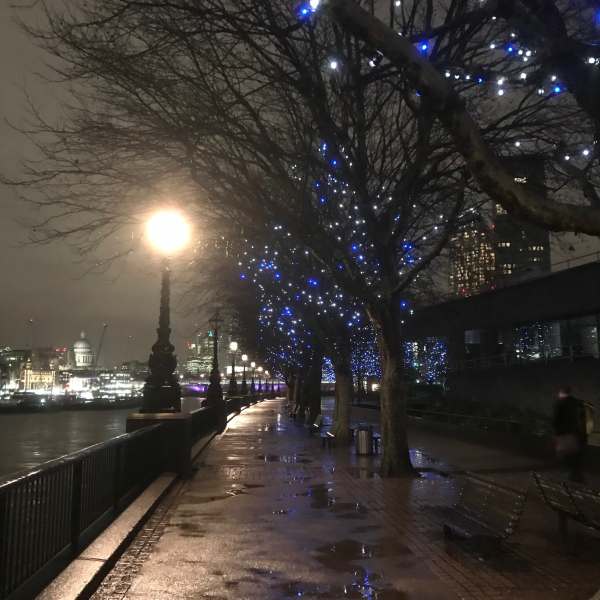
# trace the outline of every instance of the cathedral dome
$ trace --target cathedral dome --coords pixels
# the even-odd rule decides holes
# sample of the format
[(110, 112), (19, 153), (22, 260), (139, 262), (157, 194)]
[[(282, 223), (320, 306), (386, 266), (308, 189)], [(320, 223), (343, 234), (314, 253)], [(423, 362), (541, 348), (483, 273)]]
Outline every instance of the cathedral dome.
[(86, 340), (86, 335), (84, 331), (82, 331), (80, 335), (80, 339), (77, 340), (74, 344), (74, 350), (87, 351), (91, 351), (91, 345), (87, 339)]
[(73, 346), (73, 350), (75, 361), (75, 368), (91, 368), (94, 364), (94, 352), (90, 343), (86, 338), (85, 332), (82, 331), (79, 340), (76, 341)]

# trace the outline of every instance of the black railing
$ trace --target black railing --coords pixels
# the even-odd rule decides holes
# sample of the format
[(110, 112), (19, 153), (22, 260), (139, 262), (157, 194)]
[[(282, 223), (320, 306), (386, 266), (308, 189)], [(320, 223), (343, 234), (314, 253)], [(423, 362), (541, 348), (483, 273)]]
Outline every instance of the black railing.
[(128, 504), (162, 471), (160, 455), (155, 449), (160, 446), (161, 426), (157, 425), (139, 430), (46, 463), (27, 473), (0, 480), (0, 599), (30, 597), (55, 575)]
[[(162, 472), (172, 466), (173, 458), (169, 454), (171, 446), (166, 425), (156, 424), (109, 440), (55, 460), (44, 463), (31, 471), (0, 479), (0, 600), (14, 600), (32, 597), (55, 576), (128, 505)], [(239, 413), (243, 407), (263, 399), (257, 395), (227, 398), (224, 407), (204, 407), (191, 411), (190, 441), (192, 445), (203, 437), (224, 428), (228, 414)]]
[(524, 428), (524, 424), (520, 421), (482, 416), (417, 409), (408, 407), (407, 414), (411, 416), (421, 418), (427, 420), (456, 425), (463, 425), (474, 426), (480, 429), (491, 431), (500, 431), (516, 433), (522, 432)]

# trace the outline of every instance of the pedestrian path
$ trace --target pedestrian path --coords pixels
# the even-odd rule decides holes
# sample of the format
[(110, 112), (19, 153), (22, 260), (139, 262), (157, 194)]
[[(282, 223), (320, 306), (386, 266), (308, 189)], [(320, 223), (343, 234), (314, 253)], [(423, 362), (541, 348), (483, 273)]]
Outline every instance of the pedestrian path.
[[(184, 482), (165, 500), (99, 588), (93, 600), (234, 599), (316, 599), (427, 600), (504, 598), (586, 600), (600, 587), (600, 544), (592, 535), (582, 539), (587, 550), (576, 560), (562, 555), (555, 534), (555, 516), (534, 501), (534, 514), (528, 515), (509, 552), (483, 560), (465, 547), (444, 540), (436, 507), (452, 504), (456, 497), (455, 479), (441, 475), (439, 467), (450, 454), (454, 466), (462, 454), (474, 461), (479, 446), (459, 444), (452, 450), (453, 440), (416, 432), (412, 433), (413, 459), (423, 470), (421, 478), (383, 480), (377, 476), (377, 459), (355, 456), (349, 449), (323, 450), (318, 438), (309, 437), (305, 428), (289, 421), (284, 400), (278, 399), (257, 404), (237, 417), (199, 460), (193, 479)], [(489, 455), (483, 466), (501, 468), (505, 476), (510, 472), (510, 455)], [(526, 458), (513, 464), (517, 472), (526, 468)]]

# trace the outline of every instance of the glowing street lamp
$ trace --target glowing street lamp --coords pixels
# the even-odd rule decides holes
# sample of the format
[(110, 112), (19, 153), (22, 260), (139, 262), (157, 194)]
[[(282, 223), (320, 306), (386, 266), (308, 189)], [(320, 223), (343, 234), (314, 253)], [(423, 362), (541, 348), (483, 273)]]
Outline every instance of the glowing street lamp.
[(256, 393), (255, 378), (256, 363), (253, 360), (250, 364), (251, 370), (251, 381), (250, 392), (252, 396)]
[(248, 355), (246, 354), (242, 354), (241, 359), (243, 364), (243, 368), (241, 388), (241, 395), (245, 396), (248, 394), (248, 390), (246, 378), (246, 364), (248, 360)]
[(141, 412), (147, 413), (170, 412), (181, 412), (181, 392), (175, 373), (177, 362), (170, 339), (170, 268), (169, 259), (187, 245), (190, 239), (190, 227), (183, 215), (176, 210), (163, 210), (153, 215), (146, 223), (146, 236), (148, 241), (163, 257), (159, 322), (157, 333), (157, 340), (152, 347), (152, 352), (149, 358), (149, 372), (143, 391), (143, 402)]
[(232, 358), (232, 365), (231, 376), (229, 384), (229, 396), (237, 396), (237, 384), (235, 372), (235, 356), (238, 349), (238, 342), (232, 341), (229, 346), (231, 352)]
[(259, 375), (258, 376), (258, 390), (260, 394), (261, 388), (261, 379), (263, 371), (264, 370), (262, 366), (258, 366), (257, 369)]

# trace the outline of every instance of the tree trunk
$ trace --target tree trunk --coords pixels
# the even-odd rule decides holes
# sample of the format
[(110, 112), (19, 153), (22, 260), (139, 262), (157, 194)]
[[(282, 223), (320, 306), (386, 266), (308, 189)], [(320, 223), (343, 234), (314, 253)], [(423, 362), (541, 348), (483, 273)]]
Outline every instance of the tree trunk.
[(335, 402), (333, 432), (335, 434), (337, 443), (342, 444), (346, 444), (350, 443), (350, 423), (351, 409), (354, 393), (351, 360), (351, 344), (349, 338), (340, 338), (336, 342), (333, 348), (332, 355), (332, 359), (335, 375)]
[(286, 382), (286, 404), (289, 410), (293, 410), (292, 405), (294, 404), (295, 396), (294, 398), (295, 393), (295, 389), (296, 377), (294, 374), (290, 374), (286, 379), (285, 384)]
[(303, 390), (304, 386), (304, 379), (299, 371), (295, 376), (293, 380), (294, 384), (293, 386), (293, 390), (294, 410), (295, 420), (304, 420), (304, 413), (305, 411)]
[(304, 390), (305, 402), (309, 411), (309, 423), (313, 424), (317, 418), (321, 413), (321, 386), (323, 362), (323, 352), (321, 347), (315, 343), (313, 347), (314, 348), (310, 366), (306, 375)]
[(336, 442), (340, 444), (350, 444), (350, 425), (351, 409), (353, 394), (353, 384), (351, 371), (349, 368), (339, 367), (335, 367), (335, 402), (334, 423), (332, 431), (336, 437)]
[(386, 477), (413, 475), (414, 471), (410, 459), (407, 436), (406, 387), (403, 380), (404, 360), (400, 337), (399, 318), (392, 309), (384, 314), (373, 318), (377, 329), (377, 341), (381, 359), (382, 377), (380, 392), (380, 418), (383, 453), (381, 467), (381, 476)]

